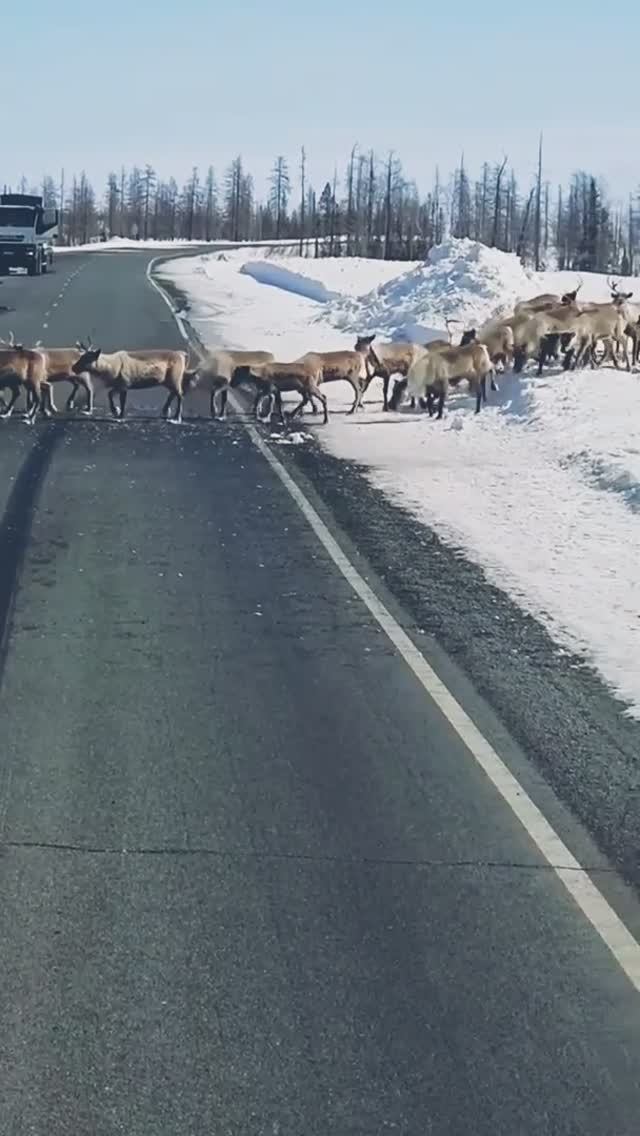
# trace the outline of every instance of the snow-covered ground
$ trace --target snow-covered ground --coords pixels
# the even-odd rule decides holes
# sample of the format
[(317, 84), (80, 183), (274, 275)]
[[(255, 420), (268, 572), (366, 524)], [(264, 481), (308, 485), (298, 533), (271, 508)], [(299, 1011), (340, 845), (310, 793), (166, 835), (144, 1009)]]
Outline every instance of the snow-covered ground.
[[(160, 251), (186, 247), (200, 247), (209, 243), (217, 246), (228, 246), (232, 249), (237, 248), (237, 243), (219, 239), (213, 241), (177, 239), (173, 240), (137, 239), (114, 236), (105, 241), (95, 240), (87, 243), (68, 246), (56, 244), (56, 253), (77, 252), (81, 251), (102, 252), (125, 251), (132, 250), (139, 251), (148, 249)], [(281, 255), (286, 255), (289, 250), (293, 253), (298, 253), (299, 241), (286, 240), (268, 241), (245, 246), (251, 249), (252, 256), (259, 255), (261, 250), (276, 250)], [(313, 253), (313, 241), (309, 240), (307, 245), (311, 256)]]
[[(574, 651), (595, 667), (636, 718), (640, 714), (640, 375), (606, 370), (502, 377), (500, 391), (477, 418), (467, 395), (452, 396), (443, 423), (409, 411), (383, 415), (379, 390), (372, 385), (364, 413), (347, 417), (352, 392), (341, 384), (327, 388), (332, 416), (328, 426), (318, 428), (314, 436), (336, 456), (357, 460), (377, 487), (474, 559), (488, 577), (546, 625), (560, 648)], [(560, 292), (576, 284), (575, 273), (527, 274), (514, 257), (467, 242), (451, 241), (433, 252), (427, 265), (356, 260), (307, 260), (288, 255), (286, 264), (245, 249), (174, 262), (163, 269), (189, 298), (189, 317), (206, 344), (270, 349), (280, 358), (292, 358), (307, 350), (352, 346), (357, 332), (371, 331), (394, 339), (408, 334), (417, 341), (442, 332), (447, 315), (468, 326), (478, 324), (522, 298), (544, 291)], [(608, 299), (605, 277), (585, 275), (581, 298)], [(305, 416), (301, 445), (306, 443), (311, 416)], [(630, 280), (628, 289), (640, 296), (640, 280)]]

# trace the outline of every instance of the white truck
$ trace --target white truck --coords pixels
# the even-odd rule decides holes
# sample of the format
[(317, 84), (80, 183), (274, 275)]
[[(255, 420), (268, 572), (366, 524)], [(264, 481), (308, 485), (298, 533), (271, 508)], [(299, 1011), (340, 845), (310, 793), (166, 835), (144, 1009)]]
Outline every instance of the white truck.
[(59, 216), (57, 209), (45, 209), (42, 196), (8, 193), (0, 194), (0, 272), (19, 267), (25, 268), (31, 277), (47, 272), (53, 263), (53, 238), (57, 235)]

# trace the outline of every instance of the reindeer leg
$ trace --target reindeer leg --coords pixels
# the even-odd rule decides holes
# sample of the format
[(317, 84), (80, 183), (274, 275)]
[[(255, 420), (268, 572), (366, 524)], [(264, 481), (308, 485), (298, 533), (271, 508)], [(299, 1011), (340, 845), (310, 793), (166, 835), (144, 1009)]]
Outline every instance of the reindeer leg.
[(5, 418), (11, 417), (15, 404), (18, 399), (20, 392), (20, 387), (16, 384), (14, 384), (11, 389), (11, 396), (9, 402), (0, 413), (0, 417)]
[(119, 414), (115, 399), (115, 389), (109, 388), (108, 394), (108, 398), (111, 410), (112, 415), (114, 418), (118, 418)]
[(486, 376), (482, 376), (482, 377), (476, 388), (476, 402), (475, 413), (478, 414), (481, 409), (483, 401), (486, 402)]
[(125, 410), (127, 398), (128, 391), (126, 386), (122, 386), (119, 391), (119, 402), (120, 404), (119, 419), (123, 420), (125, 416)]
[(162, 408), (161, 415), (164, 419), (169, 419), (169, 411), (175, 397), (175, 392), (169, 390), (169, 393)]
[(72, 412), (75, 406), (75, 401), (80, 384), (80, 380), (71, 380), (72, 389), (70, 394), (65, 403), (65, 410), (68, 412)]
[(220, 420), (226, 419), (227, 413), (228, 390), (229, 390), (228, 386), (224, 386), (220, 392), (220, 406), (221, 408), (219, 418), (220, 416)]
[(42, 402), (40, 388), (34, 385), (27, 388), (27, 410), (25, 416), (25, 420), (28, 424), (33, 425), (36, 419), (37, 413), (40, 408)]
[(276, 410), (277, 410), (279, 420), (282, 425), (285, 425), (285, 420), (281, 395), (280, 389), (275, 385), (272, 392), (275, 399)]
[(52, 387), (49, 383), (44, 383), (42, 389), (43, 394), (42, 401), (42, 410), (45, 417), (48, 418), (57, 413), (57, 408), (54, 403)]
[(437, 418), (438, 420), (442, 419), (445, 401), (445, 394), (444, 390), (440, 392), (438, 400), (438, 407)]
[(348, 414), (352, 414), (361, 407), (362, 389), (359, 382), (350, 380), (355, 393), (355, 396), (353, 404), (351, 408), (348, 412)]
[(79, 381), (84, 388), (87, 396), (87, 405), (85, 409), (82, 413), (88, 416), (92, 415), (94, 410), (94, 389), (89, 375), (81, 375)]
[(300, 402), (288, 416), (290, 421), (299, 414), (303, 413), (303, 409), (309, 401), (309, 396), (306, 391), (301, 391), (302, 398)]
[(383, 411), (389, 411), (388, 398), (388, 392), (390, 381), (390, 375), (386, 373), (383, 377)]
[(182, 415), (184, 396), (182, 390), (180, 389), (172, 393), (177, 402), (177, 408), (173, 418), (169, 420), (176, 424), (181, 424), (183, 420)]
[(314, 383), (309, 389), (312, 396), (318, 398), (322, 405), (323, 409), (323, 423), (327, 425), (328, 419), (328, 405), (326, 396), (321, 392), (318, 386)]

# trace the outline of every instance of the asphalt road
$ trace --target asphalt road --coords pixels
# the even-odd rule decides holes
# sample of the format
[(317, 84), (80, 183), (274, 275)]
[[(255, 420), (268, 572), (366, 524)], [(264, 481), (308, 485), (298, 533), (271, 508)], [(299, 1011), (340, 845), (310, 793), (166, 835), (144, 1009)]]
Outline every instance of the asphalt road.
[[(638, 997), (597, 935), (330, 560), (283, 487), (238, 422), (219, 426), (193, 416), (179, 429), (149, 417), (161, 400), (144, 396), (128, 422), (63, 420), (29, 429), (17, 420), (0, 423), (0, 743), (0, 1131), (3, 1136), (330, 1136), (427, 1136), (636, 1136), (640, 1121), (640, 1017)], [(2, 301), (15, 289), (17, 312), (0, 320), (21, 338), (59, 345), (88, 332), (104, 347), (179, 345), (169, 311), (143, 278), (147, 258), (137, 254), (61, 255), (55, 277), (5, 282)]]

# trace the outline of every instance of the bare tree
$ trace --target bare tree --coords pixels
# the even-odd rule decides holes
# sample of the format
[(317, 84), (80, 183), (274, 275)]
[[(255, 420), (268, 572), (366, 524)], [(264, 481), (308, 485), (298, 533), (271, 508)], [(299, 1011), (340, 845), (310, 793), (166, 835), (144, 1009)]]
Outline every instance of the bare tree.
[(542, 210), (541, 212), (542, 196), (542, 133), (539, 140), (538, 161), (535, 197), (534, 251), (534, 264), (536, 272), (540, 270), (541, 232)]
[(501, 185), (502, 179), (507, 163), (507, 156), (505, 155), (501, 165), (497, 168), (495, 184), (493, 217), (493, 221), (491, 239), (491, 247), (495, 247), (498, 241), (498, 229), (500, 216), (501, 198)]
[(107, 218), (107, 229), (109, 236), (113, 236), (115, 232), (119, 193), (118, 186), (118, 180), (116, 174), (112, 172), (109, 175), (108, 179), (106, 200)]
[(209, 166), (207, 173), (205, 192), (206, 192), (205, 233), (205, 238), (208, 242), (214, 237), (216, 229), (217, 199), (217, 185), (213, 166)]
[(287, 209), (291, 188), (287, 162), (283, 156), (277, 156), (271, 175), (270, 182), (271, 189), (270, 194), (270, 202), (276, 221), (276, 239), (281, 238), (283, 222), (286, 218)]
[(300, 182), (301, 186), (300, 209), (300, 232), (299, 255), (303, 257), (305, 244), (305, 220), (306, 200), (305, 196), (306, 192), (306, 156), (305, 147), (302, 145), (300, 160)]
[(516, 249), (516, 253), (521, 260), (524, 260), (527, 232), (531, 207), (535, 192), (535, 185), (531, 190), (528, 197), (527, 202), (523, 216)]
[(143, 196), (143, 230), (144, 240), (148, 239), (149, 231), (149, 218), (152, 195), (155, 189), (156, 183), (156, 174), (151, 166), (147, 164), (142, 176)]
[(352, 253), (355, 224), (354, 213), (354, 175), (357, 147), (356, 143), (352, 149), (349, 162), (347, 176), (347, 199), (346, 222), (346, 255), (349, 257)]

